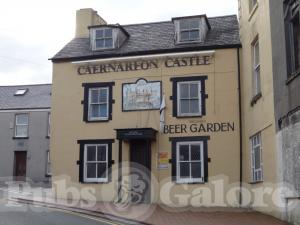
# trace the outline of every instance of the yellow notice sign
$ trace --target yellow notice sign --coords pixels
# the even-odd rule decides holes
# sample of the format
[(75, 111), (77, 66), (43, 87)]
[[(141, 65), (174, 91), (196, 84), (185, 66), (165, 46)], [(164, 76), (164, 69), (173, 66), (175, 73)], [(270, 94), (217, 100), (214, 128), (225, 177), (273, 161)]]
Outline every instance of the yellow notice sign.
[(159, 163), (158, 168), (161, 169), (166, 169), (168, 168), (169, 160), (169, 156), (168, 152), (159, 152)]

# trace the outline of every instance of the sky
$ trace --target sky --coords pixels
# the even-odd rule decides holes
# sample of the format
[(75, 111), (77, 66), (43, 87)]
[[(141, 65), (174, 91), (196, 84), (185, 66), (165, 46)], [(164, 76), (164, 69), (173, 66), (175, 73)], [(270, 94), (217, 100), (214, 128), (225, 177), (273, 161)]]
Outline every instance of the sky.
[(172, 17), (205, 14), (209, 17), (236, 14), (238, 13), (238, 0), (129, 0), (37, 0), (10, 0), (1, 2), (0, 13), (0, 86), (7, 85), (37, 84), (44, 83), (51, 83), (52, 79), (52, 63), (48, 59), (53, 56), (74, 37), (75, 29), (76, 10), (83, 8), (92, 8), (97, 11), (99, 15), (111, 24), (119, 23), (124, 24), (150, 22), (171, 20)]

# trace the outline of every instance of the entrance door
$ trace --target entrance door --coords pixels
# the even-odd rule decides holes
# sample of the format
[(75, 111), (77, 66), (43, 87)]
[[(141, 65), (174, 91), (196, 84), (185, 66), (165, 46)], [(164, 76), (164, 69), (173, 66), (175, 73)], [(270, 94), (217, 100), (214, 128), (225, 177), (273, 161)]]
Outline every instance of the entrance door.
[(27, 156), (27, 152), (25, 151), (21, 151), (23, 152), (15, 152), (15, 156), (14, 171), (15, 180), (18, 181), (24, 181), (26, 178), (26, 172)]
[(150, 203), (151, 197), (151, 145), (150, 141), (142, 140), (132, 140), (130, 143), (130, 151), (131, 173), (130, 171), (131, 179), (131, 192), (132, 190), (131, 199), (131, 203)]

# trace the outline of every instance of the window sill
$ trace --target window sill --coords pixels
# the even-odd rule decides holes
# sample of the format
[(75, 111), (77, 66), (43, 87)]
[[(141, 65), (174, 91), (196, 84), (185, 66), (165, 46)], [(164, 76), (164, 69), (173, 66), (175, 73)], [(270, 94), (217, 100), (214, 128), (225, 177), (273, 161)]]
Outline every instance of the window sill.
[(248, 21), (252, 21), (251, 20), (253, 17), (258, 8), (258, 1), (253, 7), (250, 12), (250, 14), (248, 20)]
[(205, 115), (178, 115), (175, 117), (179, 119), (182, 118), (200, 118), (204, 116)]
[(46, 174), (45, 177), (48, 178), (52, 177), (52, 175), (50, 174)]
[(86, 181), (80, 182), (83, 184), (108, 184), (109, 182), (110, 181), (105, 181), (99, 182), (101, 181), (97, 182), (94, 182), (90, 181), (92, 182)]
[(11, 139), (29, 139), (29, 137), (14, 137)]
[(300, 69), (297, 70), (297, 71), (290, 75), (288, 79), (286, 81), (286, 85), (289, 85), (296, 77), (300, 76)]
[(89, 123), (98, 123), (105, 122), (109, 122), (109, 119), (104, 119), (106, 120), (87, 120), (84, 122)]
[(254, 96), (251, 100), (251, 106), (253, 107), (262, 96), (262, 93), (258, 93), (258, 94)]
[(254, 181), (248, 183), (252, 185), (263, 183), (265, 181), (262, 180), (260, 181)]

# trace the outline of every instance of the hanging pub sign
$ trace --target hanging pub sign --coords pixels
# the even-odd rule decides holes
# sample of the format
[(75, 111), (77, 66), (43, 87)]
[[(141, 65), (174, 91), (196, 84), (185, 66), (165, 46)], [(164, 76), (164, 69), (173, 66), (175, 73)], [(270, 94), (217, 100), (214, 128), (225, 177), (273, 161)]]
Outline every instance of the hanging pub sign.
[[(123, 72), (140, 71), (144, 71), (152, 69), (159, 69), (159, 61), (156, 59), (153, 60), (139, 60), (135, 61), (117, 62), (109, 63), (105, 64), (85, 65), (78, 67), (77, 71), (78, 75), (101, 74), (109, 73), (114, 72)], [(183, 67), (197, 66), (204, 65), (210, 65), (212, 56), (208, 55), (203, 56), (195, 56), (179, 58), (174, 58), (168, 57), (164, 60), (162, 65), (166, 68)]]
[(160, 108), (161, 96), (161, 82), (159, 81), (155, 81), (147, 82), (147, 80), (143, 79), (139, 79), (134, 83), (126, 83), (122, 85), (122, 110), (124, 111), (128, 111), (147, 110), (158, 109)]

